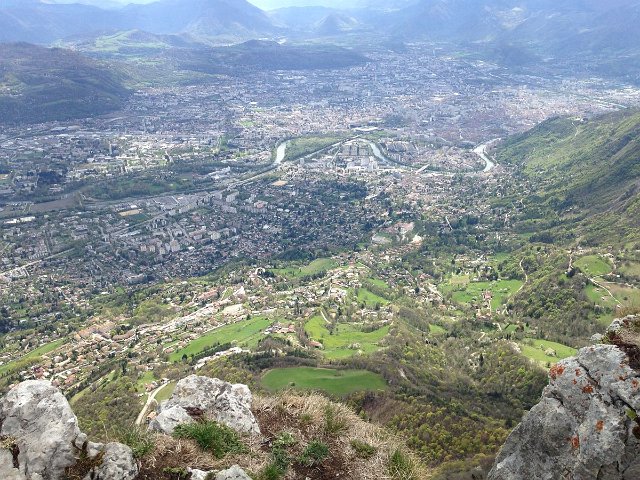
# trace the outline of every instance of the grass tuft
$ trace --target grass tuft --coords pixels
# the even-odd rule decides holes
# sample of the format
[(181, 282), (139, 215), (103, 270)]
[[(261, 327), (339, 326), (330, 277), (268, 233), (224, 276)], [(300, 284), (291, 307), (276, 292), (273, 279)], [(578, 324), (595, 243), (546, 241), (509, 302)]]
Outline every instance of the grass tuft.
[(389, 472), (394, 480), (418, 480), (415, 474), (415, 470), (414, 461), (408, 456), (398, 449), (396, 449), (389, 459)]
[(118, 438), (120, 442), (130, 447), (132, 451), (134, 458), (140, 459), (151, 453), (155, 448), (155, 439), (153, 434), (137, 426), (133, 426), (133, 427), (119, 433)]
[(246, 452), (246, 448), (240, 440), (236, 432), (230, 428), (213, 421), (204, 421), (190, 424), (182, 424), (175, 428), (174, 435), (177, 438), (186, 438), (194, 440), (202, 450), (209, 451), (218, 459), (222, 458), (229, 453), (242, 453)]
[(367, 443), (357, 439), (353, 439), (350, 444), (356, 455), (360, 458), (364, 459), (368, 459), (375, 455), (377, 451), (375, 447)]
[(300, 457), (300, 463), (309, 467), (311, 467), (322, 463), (329, 455), (329, 447), (325, 443), (318, 441), (314, 440), (308, 444)]
[(324, 429), (325, 433), (329, 436), (337, 436), (344, 432), (348, 428), (348, 424), (346, 420), (337, 410), (333, 405), (327, 405), (324, 411)]

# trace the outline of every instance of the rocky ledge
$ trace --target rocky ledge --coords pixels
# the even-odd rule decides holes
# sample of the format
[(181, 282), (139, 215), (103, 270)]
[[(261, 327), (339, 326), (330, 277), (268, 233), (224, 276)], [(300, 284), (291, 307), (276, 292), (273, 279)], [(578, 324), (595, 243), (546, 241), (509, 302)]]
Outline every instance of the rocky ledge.
[[(0, 480), (59, 480), (70, 477), (88, 480), (133, 480), (138, 476), (139, 467), (129, 446), (118, 443), (93, 443), (79, 430), (78, 421), (67, 400), (59, 390), (46, 381), (25, 381), (11, 390), (0, 401)], [(170, 434), (178, 423), (192, 423), (194, 412), (217, 421), (244, 433), (259, 433), (258, 425), (251, 411), (251, 393), (245, 385), (232, 385), (217, 379), (191, 376), (179, 382), (171, 399), (163, 405), (159, 414), (151, 427), (161, 432)], [(189, 469), (192, 480), (249, 480), (248, 476), (238, 465), (215, 473)]]
[(507, 480), (522, 479), (555, 480), (565, 479), (580, 480), (635, 480), (640, 479), (640, 377), (640, 316), (630, 316), (613, 322), (604, 337), (596, 339), (602, 343), (581, 349), (575, 357), (563, 360), (549, 370), (549, 384), (543, 392), (541, 401), (529, 411), (511, 434), (501, 450), (489, 475), (489, 480)]
[(0, 478), (14, 480), (46, 480), (63, 478), (67, 470), (75, 466), (81, 459), (88, 462), (86, 478), (95, 480), (110, 479), (133, 480), (139, 471), (129, 447), (118, 443), (99, 444), (88, 441), (87, 436), (80, 431), (77, 419), (66, 399), (59, 390), (46, 381), (26, 381), (11, 390), (0, 402), (0, 438), (2, 442), (0, 453)]
[(260, 430), (257, 422), (251, 410), (252, 395), (248, 387), (242, 384), (231, 384), (218, 379), (192, 375), (179, 381), (170, 399), (159, 406), (157, 417), (150, 424), (150, 429), (166, 434), (171, 435), (177, 425), (194, 422), (194, 411), (231, 428), (239, 432), (255, 434), (259, 434)]

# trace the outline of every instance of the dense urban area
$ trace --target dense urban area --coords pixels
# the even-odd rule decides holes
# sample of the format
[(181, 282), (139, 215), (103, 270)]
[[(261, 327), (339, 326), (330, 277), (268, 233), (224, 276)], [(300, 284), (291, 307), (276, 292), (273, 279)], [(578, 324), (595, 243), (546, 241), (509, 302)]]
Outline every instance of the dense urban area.
[[(193, 372), (248, 384), (254, 391), (318, 390), (351, 406), (361, 417), (401, 434), (426, 465), (445, 473), (486, 468), (521, 415), (537, 402), (549, 369), (603, 332), (614, 318), (640, 310), (640, 239), (633, 224), (620, 235), (609, 228), (628, 214), (594, 211), (588, 202), (564, 203), (552, 196), (566, 187), (561, 172), (543, 161), (551, 156), (543, 142), (556, 141), (572, 152), (581, 151), (571, 142), (598, 128), (613, 132), (640, 107), (640, 87), (616, 79), (566, 72), (512, 70), (443, 44), (419, 41), (396, 49), (369, 45), (362, 61), (343, 68), (242, 71), (241, 75), (215, 74), (200, 84), (137, 84), (121, 109), (96, 117), (1, 126), (0, 136), (0, 391), (28, 379), (47, 379), (64, 391), (87, 432), (104, 437), (109, 429), (153, 420), (155, 403), (168, 398), (179, 379)], [(579, 169), (565, 177), (578, 182)]]

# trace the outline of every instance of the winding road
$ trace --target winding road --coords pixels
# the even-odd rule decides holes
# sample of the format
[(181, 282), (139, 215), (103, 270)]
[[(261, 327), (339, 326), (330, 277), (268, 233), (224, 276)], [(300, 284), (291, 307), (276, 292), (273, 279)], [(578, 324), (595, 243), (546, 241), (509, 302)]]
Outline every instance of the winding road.
[(164, 383), (160, 386), (152, 391), (137, 418), (136, 417), (135, 425), (141, 425), (143, 421), (146, 416), (149, 409), (156, 396), (168, 383)]

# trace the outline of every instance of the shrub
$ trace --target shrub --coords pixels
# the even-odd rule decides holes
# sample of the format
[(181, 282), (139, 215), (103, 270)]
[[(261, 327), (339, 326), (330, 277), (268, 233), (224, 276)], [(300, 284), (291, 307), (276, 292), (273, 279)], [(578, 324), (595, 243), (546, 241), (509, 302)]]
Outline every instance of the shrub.
[(284, 474), (280, 468), (274, 463), (268, 465), (257, 475), (256, 480), (280, 480)]
[(311, 441), (308, 445), (303, 452), (300, 458), (300, 463), (310, 467), (322, 463), (329, 455), (329, 449), (327, 445), (319, 441)]
[(311, 414), (307, 413), (304, 413), (300, 415), (299, 419), (299, 423), (303, 426), (308, 426), (312, 424), (313, 422), (313, 418)]
[(270, 466), (273, 473), (277, 471), (278, 475), (284, 475), (286, 472), (291, 462), (290, 456), (287, 450), (288, 447), (295, 445), (296, 441), (292, 434), (287, 432), (281, 432), (273, 442), (272, 449), (273, 462)]
[(292, 434), (288, 432), (281, 432), (275, 439), (273, 442), (273, 448), (278, 448), (289, 447), (295, 445), (296, 441)]
[(174, 432), (174, 436), (178, 438), (188, 438), (193, 440), (204, 450), (209, 451), (218, 459), (222, 458), (229, 453), (244, 453), (246, 449), (239, 439), (237, 433), (228, 427), (219, 424), (213, 421), (205, 421), (188, 424), (184, 424), (177, 426)]
[(329, 405), (325, 408), (324, 417), (325, 422), (324, 427), (325, 433), (330, 436), (337, 436), (346, 430), (348, 426), (346, 420), (340, 415), (335, 406)]
[(179, 467), (168, 467), (163, 469), (163, 473), (167, 476), (173, 480), (185, 480), (189, 479), (191, 475), (186, 469)]
[(355, 452), (358, 457), (365, 459), (367, 459), (371, 457), (375, 454), (377, 450), (375, 447), (356, 439), (355, 439), (350, 442), (351, 447)]
[(410, 457), (409, 457), (399, 450), (396, 450), (391, 456), (389, 460), (389, 472), (392, 477), (397, 480), (418, 480), (414, 472), (414, 464)]
[(119, 433), (118, 437), (120, 442), (130, 447), (132, 451), (134, 458), (139, 459), (145, 456), (153, 451), (155, 447), (155, 440), (152, 434), (135, 425), (134, 427), (130, 428)]

